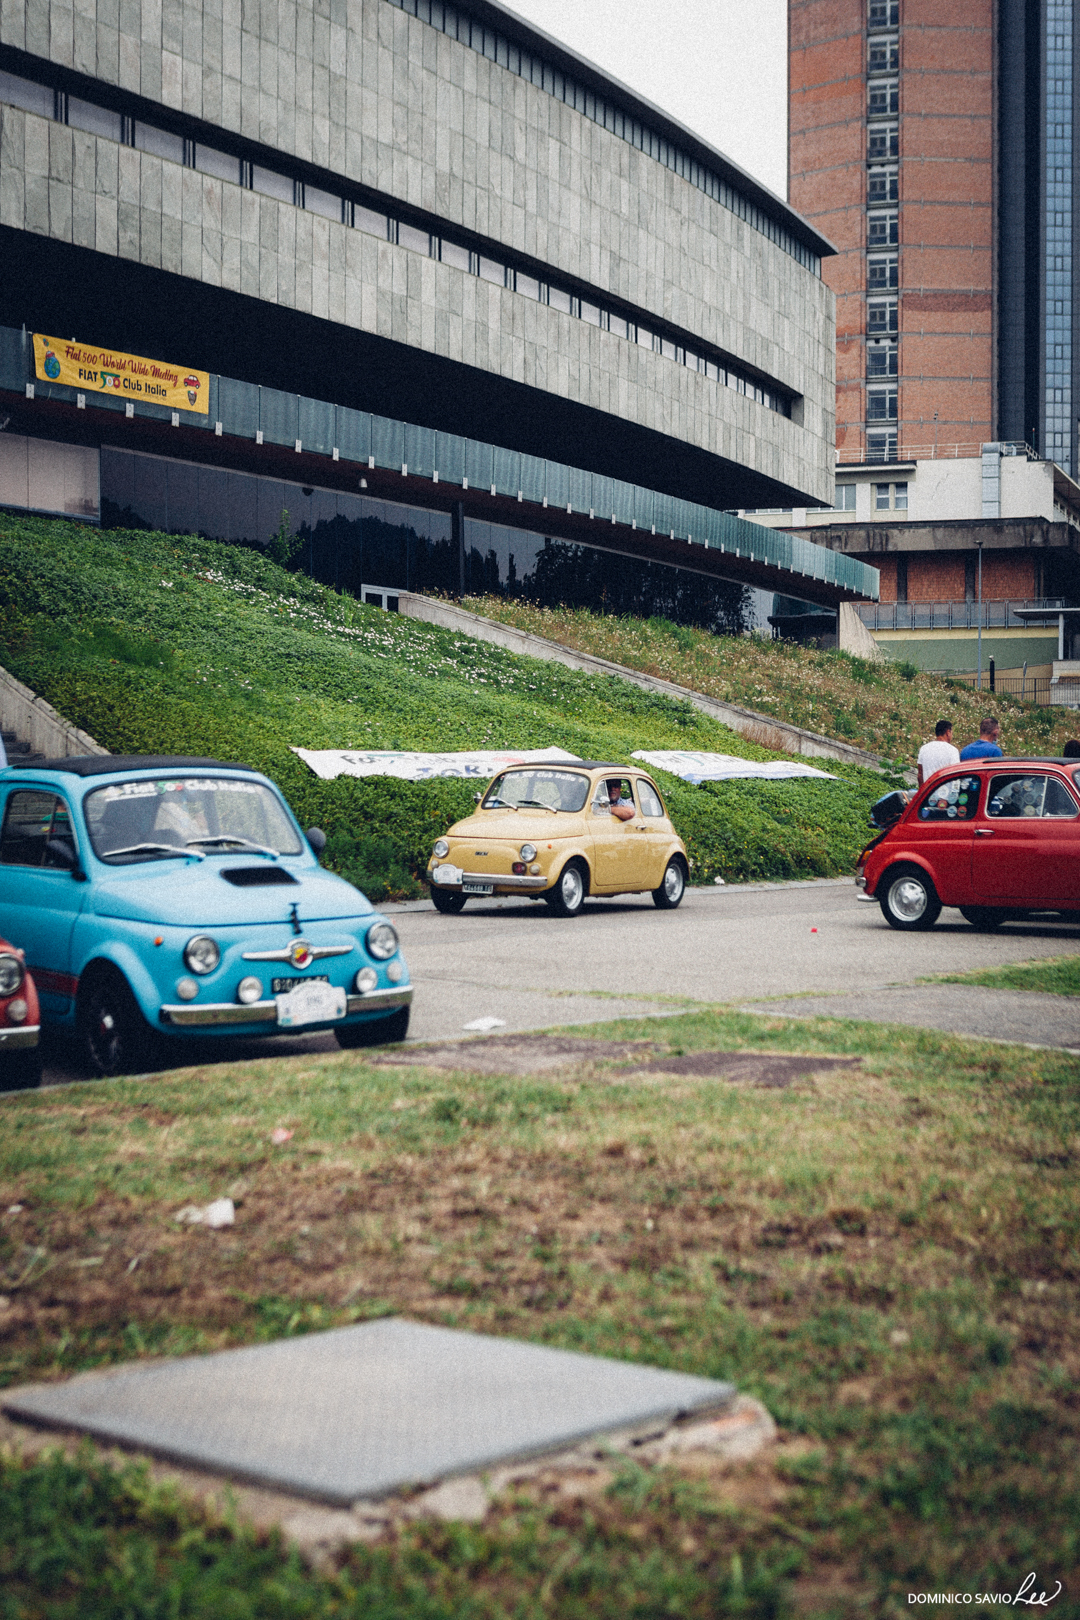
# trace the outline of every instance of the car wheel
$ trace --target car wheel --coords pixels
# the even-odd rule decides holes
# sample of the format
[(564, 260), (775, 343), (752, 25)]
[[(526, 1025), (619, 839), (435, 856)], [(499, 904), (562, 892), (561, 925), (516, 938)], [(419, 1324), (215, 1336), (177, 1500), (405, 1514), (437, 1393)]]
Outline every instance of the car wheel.
[(402, 1007), (386, 1017), (367, 1019), (362, 1023), (337, 1027), (334, 1032), (339, 1046), (346, 1050), (383, 1045), (402, 1041), (406, 1038), (410, 1017), (410, 1007)]
[(1006, 919), (1006, 913), (999, 909), (987, 907), (960, 907), (960, 911), (962, 916), (976, 929), (980, 931), (993, 931), (1000, 927)]
[(443, 889), (433, 887), (430, 892), (433, 905), (438, 912), (445, 915), (455, 915), (460, 913), (464, 908), (467, 898), (464, 894), (449, 892)]
[(156, 1046), (154, 1034), (144, 1018), (126, 981), (118, 971), (109, 971), (96, 974), (79, 1006), (78, 1020), (80, 1039), (83, 1055), (93, 1074), (101, 1078), (145, 1071), (155, 1066)]
[(0, 1059), (0, 1091), (13, 1091), (39, 1088), (42, 1081), (42, 1063), (39, 1048), (33, 1048), (14, 1053), (10, 1056)]
[(881, 885), (880, 906), (888, 925), (901, 930), (924, 930), (934, 925), (941, 911), (941, 904), (931, 879), (917, 866), (899, 866), (887, 873)]
[(685, 892), (686, 876), (682, 863), (678, 858), (672, 858), (667, 864), (660, 887), (652, 891), (652, 898), (655, 906), (660, 909), (674, 909), (680, 904)]
[(558, 915), (564, 917), (574, 917), (581, 912), (587, 892), (587, 872), (581, 862), (572, 859), (563, 869), (553, 888), (544, 894), (544, 898), (550, 909)]

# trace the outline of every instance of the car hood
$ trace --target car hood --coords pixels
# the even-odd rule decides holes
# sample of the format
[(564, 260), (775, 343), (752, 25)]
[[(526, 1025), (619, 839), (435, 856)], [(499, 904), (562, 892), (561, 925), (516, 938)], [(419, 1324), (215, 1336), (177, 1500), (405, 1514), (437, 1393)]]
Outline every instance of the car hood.
[(580, 835), (583, 829), (583, 817), (579, 814), (534, 812), (523, 811), (487, 812), (470, 816), (454, 824), (446, 836), (455, 839), (470, 839), (507, 842), (517, 845), (527, 841), (539, 846), (556, 838)]
[[(374, 910), (365, 897), (344, 879), (315, 867), (289, 867), (276, 863), (210, 857), (200, 863), (153, 862), (118, 870), (94, 884), (93, 909), (97, 915), (159, 924), (198, 927), (220, 927), (290, 921), (294, 904), (299, 923), (367, 916)], [(221, 874), (240, 867), (249, 871), (286, 870), (296, 882), (237, 887)]]

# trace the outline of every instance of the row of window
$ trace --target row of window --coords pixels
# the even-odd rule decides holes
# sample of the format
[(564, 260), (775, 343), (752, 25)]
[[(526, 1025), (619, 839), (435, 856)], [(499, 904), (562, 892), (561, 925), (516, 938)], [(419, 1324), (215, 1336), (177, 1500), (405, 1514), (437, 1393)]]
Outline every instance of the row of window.
[(526, 272), (388, 214), (237, 157), (37, 83), (0, 71), (0, 99), (42, 116), (134, 148), (359, 229), (550, 306), (686, 366), (782, 415), (790, 416), (790, 399), (651, 326)]
[[(878, 512), (887, 511), (906, 511), (908, 507), (908, 483), (904, 481), (892, 483), (876, 483), (872, 486), (874, 510)], [(835, 505), (831, 510), (855, 512), (856, 508), (856, 483), (836, 483)]]
[(542, 89), (676, 173), (741, 218), (816, 275), (820, 275), (820, 257), (772, 217), (690, 154), (614, 103), (592, 91), (533, 52), (521, 48), (503, 34), (471, 17), (468, 12), (446, 0), (389, 0), (394, 5)]
[[(899, 137), (898, 133), (900, 48), (898, 0), (869, 0), (867, 12), (868, 133), (867, 230), (867, 276), (866, 419), (868, 424), (896, 422), (898, 406), (898, 300), (886, 295), (898, 289), (898, 254), (887, 251), (899, 245), (899, 167)], [(878, 484), (874, 486), (874, 511), (907, 510), (907, 484)], [(896, 457), (896, 435), (887, 431), (867, 432), (867, 460), (890, 460)]]

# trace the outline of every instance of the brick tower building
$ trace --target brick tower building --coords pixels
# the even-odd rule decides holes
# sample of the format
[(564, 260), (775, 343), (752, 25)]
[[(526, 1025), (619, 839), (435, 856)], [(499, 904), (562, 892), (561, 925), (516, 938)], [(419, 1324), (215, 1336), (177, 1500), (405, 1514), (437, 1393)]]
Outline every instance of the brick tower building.
[(995, 37), (993, 0), (790, 0), (790, 198), (840, 249), (823, 272), (837, 295), (837, 449), (840, 464), (978, 454), (983, 443), (998, 437), (995, 406)]

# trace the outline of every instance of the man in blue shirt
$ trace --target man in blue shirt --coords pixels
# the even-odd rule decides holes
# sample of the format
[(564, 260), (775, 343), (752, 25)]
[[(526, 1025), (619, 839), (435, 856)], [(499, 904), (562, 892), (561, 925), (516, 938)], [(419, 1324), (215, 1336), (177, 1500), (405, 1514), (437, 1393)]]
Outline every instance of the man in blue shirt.
[(960, 761), (1004, 756), (998, 742), (1000, 731), (1000, 723), (995, 717), (986, 717), (980, 723), (980, 734), (978, 739), (966, 745), (960, 752)]

